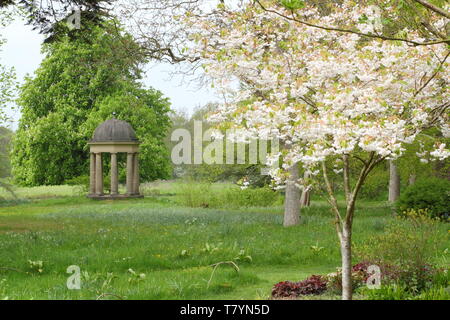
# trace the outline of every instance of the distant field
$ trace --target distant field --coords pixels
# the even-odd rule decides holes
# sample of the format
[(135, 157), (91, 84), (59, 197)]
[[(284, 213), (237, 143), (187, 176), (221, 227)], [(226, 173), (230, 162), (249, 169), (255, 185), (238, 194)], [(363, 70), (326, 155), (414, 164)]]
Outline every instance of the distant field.
[[(108, 201), (92, 201), (80, 195), (79, 187), (64, 187), (18, 188), (19, 203), (7, 202), (0, 210), (0, 298), (19, 299), (267, 299), (274, 283), (286, 280), (301, 280), (312, 274), (325, 274), (336, 270), (340, 263), (339, 250), (330, 212), (324, 201), (313, 201), (312, 207), (302, 211), (302, 225), (287, 229), (282, 227), (282, 208), (276, 197), (273, 205), (264, 207), (230, 208), (195, 208), (184, 206), (180, 191), (185, 189), (177, 183), (161, 182), (147, 185), (143, 189), (149, 196), (142, 200)], [(354, 245), (362, 244), (371, 235), (382, 232), (386, 223), (391, 217), (391, 209), (384, 203), (371, 203), (363, 202), (357, 210), (354, 231)], [(79, 266), (83, 274), (81, 290), (68, 290), (66, 286), (67, 277), (66, 268), (72, 265)], [(238, 271), (229, 264), (220, 265), (212, 276), (212, 263), (235, 261)], [(442, 225), (443, 240), (442, 250), (449, 246), (446, 227)], [(218, 184), (211, 186), (220, 193), (227, 185)]]

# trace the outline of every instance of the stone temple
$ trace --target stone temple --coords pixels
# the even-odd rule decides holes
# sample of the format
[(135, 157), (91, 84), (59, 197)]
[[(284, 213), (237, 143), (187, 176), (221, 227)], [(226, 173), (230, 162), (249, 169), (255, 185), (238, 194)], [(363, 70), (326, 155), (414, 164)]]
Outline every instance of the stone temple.
[[(88, 197), (95, 199), (114, 199), (141, 198), (139, 176), (139, 147), (140, 143), (136, 136), (135, 132), (130, 124), (124, 121), (113, 118), (104, 122), (98, 126), (94, 133), (93, 137), (88, 144), (90, 148), (90, 191)], [(118, 162), (117, 157), (118, 153), (127, 153), (127, 159), (126, 194), (119, 194), (118, 167)], [(111, 158), (111, 190), (110, 194), (104, 194), (103, 175), (103, 163), (102, 158), (104, 154), (110, 154)]]

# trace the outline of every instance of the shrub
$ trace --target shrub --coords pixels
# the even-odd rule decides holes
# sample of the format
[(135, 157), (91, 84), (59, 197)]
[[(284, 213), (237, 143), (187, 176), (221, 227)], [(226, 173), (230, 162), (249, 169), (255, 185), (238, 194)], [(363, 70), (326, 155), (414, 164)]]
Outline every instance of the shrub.
[(427, 209), (429, 212), (432, 218), (439, 218), (443, 220), (448, 220), (450, 211), (450, 181), (444, 179), (430, 178), (419, 181), (405, 189), (396, 205), (398, 213), (401, 214), (410, 209), (418, 210), (419, 209)]
[(275, 285), (272, 290), (272, 297), (277, 298), (295, 298), (301, 295), (319, 295), (323, 293), (327, 290), (327, 280), (325, 277), (318, 275), (313, 275), (305, 280), (298, 282), (293, 282), (287, 281), (281, 282)]
[(278, 283), (273, 287), (272, 292), (272, 297), (277, 298), (293, 298), (298, 297), (299, 293), (299, 286), (298, 282), (285, 281), (283, 282)]
[(417, 215), (409, 219), (397, 218), (388, 224), (384, 233), (371, 238), (362, 246), (357, 246), (355, 251), (359, 257), (366, 261), (371, 261), (380, 266), (390, 266), (388, 271), (389, 276), (386, 280), (404, 285), (411, 292), (416, 293), (429, 288), (433, 281), (433, 277), (438, 270), (433, 266), (433, 260), (439, 250), (437, 244), (442, 236), (440, 232), (439, 223), (432, 219), (424, 216)]
[(300, 291), (299, 292), (300, 295), (319, 295), (325, 292), (327, 288), (327, 281), (325, 277), (318, 275), (313, 275), (308, 278), (307, 279), (300, 282), (299, 283), (299, 287)]

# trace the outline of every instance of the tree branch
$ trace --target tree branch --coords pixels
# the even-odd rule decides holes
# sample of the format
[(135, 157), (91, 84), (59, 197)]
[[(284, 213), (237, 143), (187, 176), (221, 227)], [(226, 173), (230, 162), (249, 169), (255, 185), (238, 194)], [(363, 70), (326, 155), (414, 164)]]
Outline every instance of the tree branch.
[(408, 43), (414, 46), (422, 46), (438, 44), (445, 43), (450, 43), (450, 38), (441, 40), (422, 42), (401, 38), (387, 36), (375, 34), (369, 34), (353, 30), (326, 26), (322, 26), (307, 22), (299, 19), (294, 16), (291, 17), (274, 10), (266, 8), (259, 0), (254, 0), (264, 11), (275, 14), (288, 20), (303, 24), (311, 27), (320, 29), (328, 31), (332, 31), (336, 32), (357, 34), (357, 35), (370, 38), (374, 38), (383, 40), (396, 41), (400, 41)]
[(343, 170), (344, 182), (344, 186), (346, 201), (347, 205), (349, 204), (351, 192), (350, 191), (350, 184), (349, 165), (349, 159), (348, 155), (343, 155), (343, 160), (344, 166)]
[(426, 1), (420, 0), (412, 0), (414, 1), (417, 3), (418, 3), (432, 11), (436, 13), (449, 19), (450, 19), (450, 13), (449, 13), (442, 9)]
[(339, 211), (338, 203), (336, 198), (334, 195), (330, 181), (328, 175), (326, 166), (325, 161), (322, 162), (322, 166), (323, 176), (325, 181), (327, 192), (329, 196), (329, 201), (335, 214), (337, 224), (341, 224), (343, 221), (342, 217)]
[(439, 66), (432, 76), (425, 82), (419, 90), (418, 89), (414, 95), (415, 98), (422, 90), (428, 86), (428, 85), (436, 76), (441, 70), (440, 70), (443, 65), (447, 59), (450, 55), (450, 51), (449, 50), (447, 54), (441, 62)]

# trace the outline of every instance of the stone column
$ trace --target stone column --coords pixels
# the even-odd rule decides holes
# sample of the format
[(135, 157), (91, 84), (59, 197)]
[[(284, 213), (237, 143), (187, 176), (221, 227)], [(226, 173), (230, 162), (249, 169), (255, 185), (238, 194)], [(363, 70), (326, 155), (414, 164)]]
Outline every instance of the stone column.
[(127, 156), (127, 172), (126, 183), (127, 195), (132, 195), (133, 193), (133, 178), (134, 174), (133, 165), (133, 153), (128, 153)]
[(102, 158), (102, 154), (100, 153), (96, 153), (95, 156), (96, 156), (95, 167), (96, 175), (95, 173), (96, 195), (99, 196), (103, 195), (103, 171)]
[(117, 153), (111, 153), (111, 196), (118, 195), (118, 174), (117, 157)]
[(96, 192), (96, 187), (95, 183), (96, 179), (95, 178), (96, 172), (95, 168), (96, 170), (95, 154), (91, 152), (90, 155), (90, 195), (94, 195)]
[(133, 178), (133, 190), (135, 195), (139, 195), (140, 193), (140, 187), (139, 164), (139, 153), (135, 153), (134, 155), (134, 159)]

